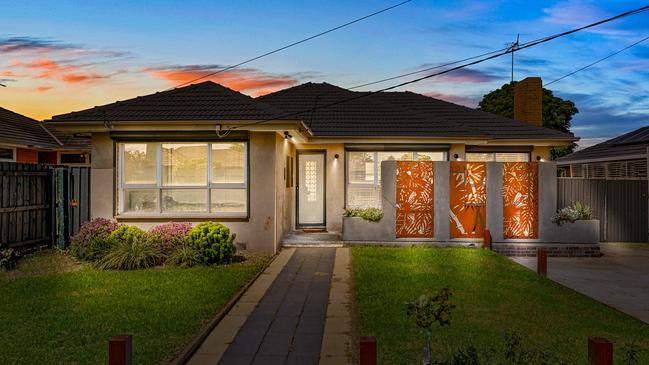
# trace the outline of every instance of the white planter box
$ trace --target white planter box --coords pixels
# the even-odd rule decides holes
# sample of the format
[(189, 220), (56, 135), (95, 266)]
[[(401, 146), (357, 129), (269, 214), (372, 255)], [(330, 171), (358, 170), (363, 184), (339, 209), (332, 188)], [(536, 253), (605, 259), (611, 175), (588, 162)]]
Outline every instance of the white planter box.
[(395, 227), (388, 227), (384, 219), (377, 222), (371, 222), (359, 217), (343, 217), (343, 241), (375, 241), (380, 242), (393, 241), (395, 238)]

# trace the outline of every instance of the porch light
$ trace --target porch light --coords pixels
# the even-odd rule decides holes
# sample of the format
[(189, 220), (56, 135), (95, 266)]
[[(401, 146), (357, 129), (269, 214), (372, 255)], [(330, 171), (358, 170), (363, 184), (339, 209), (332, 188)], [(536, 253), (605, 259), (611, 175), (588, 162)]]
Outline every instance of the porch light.
[(339, 158), (339, 154), (335, 154), (334, 157), (336, 160)]
[(292, 138), (292, 134), (291, 136), (288, 131), (284, 131), (285, 140), (286, 138), (287, 140)]

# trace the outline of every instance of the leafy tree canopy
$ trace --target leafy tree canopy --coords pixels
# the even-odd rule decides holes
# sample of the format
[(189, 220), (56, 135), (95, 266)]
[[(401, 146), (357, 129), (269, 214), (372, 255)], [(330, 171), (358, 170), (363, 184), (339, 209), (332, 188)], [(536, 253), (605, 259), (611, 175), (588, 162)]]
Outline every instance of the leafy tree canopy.
[[(564, 132), (569, 132), (573, 116), (579, 112), (574, 102), (553, 95), (552, 91), (547, 89), (543, 88), (542, 104), (543, 116), (542, 114), (543, 126)], [(513, 94), (515, 82), (505, 84), (500, 88), (492, 91), (485, 95), (478, 105), (478, 109), (495, 114), (510, 118), (514, 117), (514, 98)], [(554, 159), (570, 153), (574, 150), (575, 144), (572, 145), (553, 148), (551, 152), (551, 158)]]

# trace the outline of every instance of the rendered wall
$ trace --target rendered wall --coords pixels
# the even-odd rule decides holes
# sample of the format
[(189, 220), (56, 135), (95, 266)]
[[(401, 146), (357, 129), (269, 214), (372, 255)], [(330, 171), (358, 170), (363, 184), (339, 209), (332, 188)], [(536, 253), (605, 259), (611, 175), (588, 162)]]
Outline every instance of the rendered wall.
[[(250, 153), (249, 157), (250, 171), (249, 199), (250, 209), (250, 218), (246, 221), (224, 219), (221, 223), (229, 227), (237, 236), (236, 242), (245, 245), (248, 250), (267, 253), (274, 253), (278, 250), (279, 241), (277, 236), (283, 232), (283, 227), (276, 227), (277, 206), (284, 206), (286, 200), (285, 195), (280, 192), (285, 188), (279, 189), (280, 193), (276, 195), (276, 183), (283, 178), (280, 171), (276, 177), (276, 150), (278, 141), (274, 132), (250, 133)], [(92, 138), (91, 203), (91, 217), (115, 218), (114, 211), (114, 204), (116, 187), (113, 167), (114, 151), (114, 144), (107, 133), (93, 133)], [(209, 219), (160, 219), (156, 218), (146, 219), (133, 219), (117, 217), (120, 222), (137, 226), (146, 229), (167, 221), (187, 221), (195, 224)], [(287, 208), (283, 207), (280, 211), (285, 212)], [(276, 205), (277, 200), (281, 201)]]

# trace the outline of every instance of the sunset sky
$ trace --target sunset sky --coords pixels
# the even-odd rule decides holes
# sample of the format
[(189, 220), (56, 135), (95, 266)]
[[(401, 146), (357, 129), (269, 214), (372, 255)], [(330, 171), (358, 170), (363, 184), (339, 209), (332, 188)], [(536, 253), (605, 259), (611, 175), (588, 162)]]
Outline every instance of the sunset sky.
[[(0, 84), (0, 106), (38, 119), (163, 90), (207, 72), (233, 64), (399, 2), (381, 0), (365, 1), (64, 1), (17, 0), (3, 4), (0, 33)], [(327, 82), (343, 87), (349, 87), (502, 48), (519, 34), (523, 42), (571, 29), (646, 4), (638, 1), (415, 1), (335, 32), (216, 76), (212, 80), (254, 96), (306, 82)], [(557, 95), (575, 101), (580, 111), (573, 124), (573, 132), (582, 138), (585, 145), (649, 124), (649, 45), (648, 41), (589, 69), (550, 86)], [(649, 11), (516, 54), (515, 77), (539, 76), (548, 82), (620, 49), (649, 35)], [(483, 94), (509, 81), (511, 58), (506, 56), (462, 71), (408, 86), (404, 89), (475, 107)], [(406, 78), (365, 88), (369, 90), (394, 84)]]

